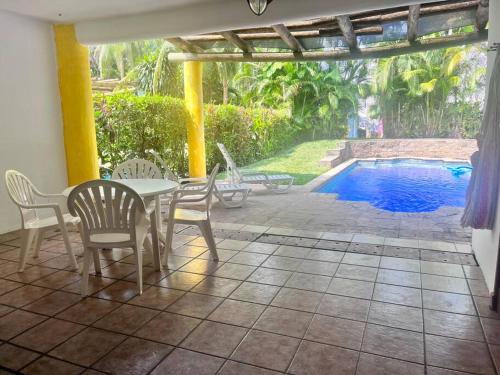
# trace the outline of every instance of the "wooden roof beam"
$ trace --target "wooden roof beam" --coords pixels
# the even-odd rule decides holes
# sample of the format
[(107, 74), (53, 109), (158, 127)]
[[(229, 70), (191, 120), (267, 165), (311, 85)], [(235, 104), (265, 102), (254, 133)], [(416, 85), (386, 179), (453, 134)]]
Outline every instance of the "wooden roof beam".
[(335, 61), (359, 59), (372, 59), (383, 58), (430, 50), (481, 42), (487, 40), (488, 34), (487, 29), (480, 32), (476, 32), (435, 38), (423, 39), (412, 43), (405, 41), (400, 43), (377, 47), (372, 47), (352, 50), (346, 49), (340, 49), (325, 51), (305, 51), (300, 54), (289, 52), (260, 52), (252, 54), (234, 53), (208, 53), (200, 54), (178, 53), (170, 53), (167, 58), (171, 61), (205, 61), (228, 62), (274, 62), (278, 61), (282, 62), (289, 61)]
[(407, 29), (407, 38), (410, 43), (413, 43), (416, 39), (418, 35), (418, 23), (420, 12), (420, 5), (410, 5), (409, 8), (408, 22)]
[(298, 39), (293, 36), (285, 25), (281, 24), (277, 24), (272, 26), (274, 30), (287, 45), (289, 47), (295, 52), (302, 52), (305, 50), (303, 46)]
[(235, 32), (231, 31), (226, 31), (220, 33), (222, 37), (223, 37), (229, 42), (241, 50), (245, 53), (250, 53), (255, 52), (254, 48), (248, 43), (239, 37)]
[(202, 53), (206, 52), (202, 48), (195, 44), (179, 37), (174, 37), (172, 38), (167, 38), (166, 40), (173, 45), (178, 48), (184, 51), (184, 52), (193, 53)]
[[(343, 35), (338, 28), (333, 28), (331, 29), (321, 29), (306, 31), (290, 32), (296, 38), (309, 38), (342, 36)], [(276, 32), (272, 32), (270, 33), (240, 34), (239, 37), (244, 41), (276, 40), (281, 38)], [(185, 38), (187, 41), (204, 43), (205, 42), (218, 42), (223, 41), (226, 39), (219, 34), (206, 34), (204, 35), (194, 36)], [(372, 26), (368, 27), (364, 27), (354, 30), (356, 35), (367, 35), (382, 34), (383, 30), (382, 26)]]
[(479, 31), (484, 30), (488, 22), (489, 18), (489, 0), (480, 0), (477, 8), (476, 15), (476, 19), (475, 26), (477, 31)]
[(356, 35), (354, 31), (353, 26), (350, 19), (348, 15), (343, 15), (341, 16), (337, 16), (337, 21), (341, 31), (345, 38), (348, 45), (351, 50), (356, 49), (358, 48), (357, 43)]

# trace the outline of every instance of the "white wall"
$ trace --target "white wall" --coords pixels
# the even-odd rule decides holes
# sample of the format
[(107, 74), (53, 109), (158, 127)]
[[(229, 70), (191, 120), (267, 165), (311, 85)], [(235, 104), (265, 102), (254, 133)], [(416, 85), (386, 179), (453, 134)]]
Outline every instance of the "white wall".
[(27, 175), (44, 192), (60, 192), (66, 185), (66, 173), (57, 72), (52, 28), (50, 24), (0, 11), (0, 234), (20, 227), (20, 220), (17, 209), (10, 201), (5, 190), (4, 173), (6, 169), (16, 169)]
[[(474, 230), (472, 236), (472, 245), (478, 262), (482, 269), (490, 292), (494, 293), (494, 287), (497, 261), (498, 255), (500, 236), (500, 196), (497, 211), (497, 219), (494, 231), (482, 230)], [(489, 30), (489, 45), (496, 43), (500, 43), (500, 0), (490, 0), (489, 5), (489, 13), (490, 17)], [(495, 52), (491, 51), (488, 56), (488, 78), (491, 73)]]

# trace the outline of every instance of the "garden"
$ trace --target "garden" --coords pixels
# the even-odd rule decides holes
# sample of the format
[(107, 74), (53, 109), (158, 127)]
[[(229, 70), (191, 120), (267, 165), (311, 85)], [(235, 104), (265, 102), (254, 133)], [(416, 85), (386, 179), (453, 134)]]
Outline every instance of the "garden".
[[(359, 60), (335, 62), (204, 63), (205, 138), (208, 168), (224, 161), (216, 146), (217, 142), (224, 143), (239, 165), (254, 170), (294, 174), (297, 184), (304, 184), (325, 171), (318, 162), (328, 149), (334, 148), (337, 140), (346, 138), (353, 125), (361, 129), (359, 136), (366, 133), (376, 124), (383, 123), (383, 138), (473, 138), (479, 129), (482, 110), (485, 75), (485, 47), (479, 44), (463, 47), (454, 47), (375, 60)], [(183, 64), (168, 62), (167, 54), (174, 49), (167, 41), (149, 41), (97, 46), (91, 49), (91, 68), (95, 80), (115, 79), (119, 82), (112, 92), (95, 92), (94, 97), (95, 114), (99, 156), (103, 166), (111, 169), (132, 155), (149, 158), (147, 150), (156, 150), (178, 175), (187, 175), (186, 122), (189, 116), (183, 101)]]

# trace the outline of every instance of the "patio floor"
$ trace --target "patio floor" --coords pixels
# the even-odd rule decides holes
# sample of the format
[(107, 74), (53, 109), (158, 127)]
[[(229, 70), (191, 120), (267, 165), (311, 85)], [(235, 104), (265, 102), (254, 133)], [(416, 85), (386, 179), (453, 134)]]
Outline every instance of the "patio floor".
[(471, 229), (461, 227), (460, 220), (464, 208), (444, 206), (434, 212), (420, 213), (399, 213), (386, 211), (376, 208), (365, 202), (340, 201), (336, 199), (334, 195), (310, 192), (307, 187), (294, 186), (288, 195), (270, 194), (257, 187), (252, 187), (254, 192), (249, 196), (247, 204), (244, 209), (224, 209), (218, 204), (214, 205), (211, 216), (217, 221), (231, 223), (235, 223), (329, 232), (373, 234), (386, 237), (399, 238), (410, 238), (458, 242), (471, 242)]
[[(79, 294), (79, 274), (69, 271), (62, 241), (57, 233), (45, 241), (39, 259), (30, 259), (24, 274), (16, 274), (19, 241), (15, 233), (0, 237), (0, 367), (28, 374), (96, 374), (100, 372), (118, 374), (258, 374), (405, 374), (459, 375), (463, 373), (494, 374), (500, 362), (500, 316), (488, 310), (488, 294), (481, 273), (471, 254), (454, 251), (447, 252), (370, 243), (344, 241), (295, 236), (226, 229), (215, 229), (221, 261), (216, 263), (209, 260), (204, 242), (195, 229), (179, 227), (168, 270), (157, 274), (148, 266), (145, 271), (145, 289), (142, 297), (135, 294), (134, 259), (129, 250), (117, 249), (102, 252), (103, 276), (91, 278), (92, 296), (81, 301)], [(71, 233), (76, 249), (80, 252), (77, 233)]]

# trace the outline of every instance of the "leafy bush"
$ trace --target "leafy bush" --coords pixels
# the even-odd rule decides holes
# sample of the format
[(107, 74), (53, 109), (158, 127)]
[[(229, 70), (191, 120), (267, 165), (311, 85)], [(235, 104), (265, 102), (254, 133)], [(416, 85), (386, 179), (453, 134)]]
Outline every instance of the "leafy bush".
[[(186, 126), (189, 116), (183, 101), (176, 98), (157, 96), (136, 96), (130, 93), (116, 93), (111, 95), (95, 94), (94, 100), (98, 149), (102, 164), (111, 170), (121, 162), (131, 157), (152, 158), (146, 151), (152, 149), (159, 153), (173, 171), (181, 175), (187, 174), (187, 137)], [(218, 162), (225, 164), (216, 144), (218, 142), (224, 143), (240, 166), (268, 157), (294, 144), (297, 133), (285, 111), (279, 111), (268, 109), (252, 109), (227, 105), (205, 105), (205, 132), (207, 167), (211, 168)]]
[(145, 150), (155, 149), (174, 170), (182, 171), (186, 170), (187, 162), (185, 147), (186, 137), (186, 129), (185, 124), (189, 115), (182, 100), (170, 97), (152, 96), (137, 97), (129, 93), (119, 93), (112, 95), (95, 94), (94, 100), (98, 149), (102, 164), (111, 169), (131, 156), (146, 158), (150, 157)]

